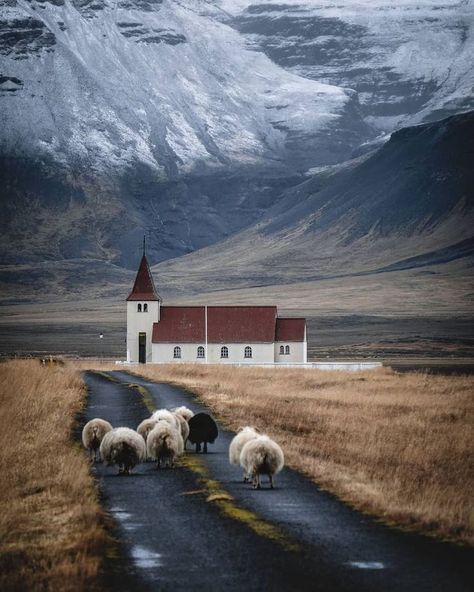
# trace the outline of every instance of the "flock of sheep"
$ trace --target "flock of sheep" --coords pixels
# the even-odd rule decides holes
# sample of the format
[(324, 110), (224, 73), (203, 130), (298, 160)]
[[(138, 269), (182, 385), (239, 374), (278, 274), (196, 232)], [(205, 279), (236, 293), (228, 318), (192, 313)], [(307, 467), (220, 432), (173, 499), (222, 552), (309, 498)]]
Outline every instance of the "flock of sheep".
[[(207, 444), (214, 442), (218, 434), (217, 425), (211, 416), (205, 413), (194, 414), (189, 408), (182, 406), (171, 410), (159, 409), (138, 425), (136, 431), (126, 427), (113, 428), (109, 422), (96, 417), (85, 424), (82, 433), (82, 441), (92, 460), (97, 461), (101, 460), (108, 465), (117, 465), (119, 474), (128, 474), (138, 464), (150, 459), (157, 461), (157, 468), (173, 467), (178, 457), (183, 454), (188, 440), (196, 446), (196, 452), (207, 452)], [(254, 488), (261, 489), (260, 479), (261, 475), (267, 475), (273, 489), (273, 477), (284, 467), (284, 457), (280, 446), (266, 435), (260, 433), (254, 428), (248, 426), (240, 429), (229, 446), (229, 460), (231, 464), (240, 465), (244, 471), (244, 482), (252, 481)]]

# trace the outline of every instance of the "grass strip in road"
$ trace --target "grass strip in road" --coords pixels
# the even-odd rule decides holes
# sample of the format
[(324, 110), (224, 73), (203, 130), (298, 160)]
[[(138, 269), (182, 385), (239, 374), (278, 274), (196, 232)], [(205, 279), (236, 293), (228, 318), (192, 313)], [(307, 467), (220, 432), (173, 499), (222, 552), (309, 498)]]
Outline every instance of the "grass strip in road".
[(282, 445), (288, 465), (305, 473), (323, 487), (360, 510), (376, 516), (388, 523), (461, 543), (474, 545), (474, 515), (472, 511), (472, 493), (474, 489), (474, 440), (471, 435), (474, 422), (474, 377), (430, 375), (422, 373), (398, 374), (386, 368), (363, 372), (324, 371), (295, 369), (238, 368), (230, 366), (187, 364), (142, 365), (134, 372), (147, 379), (175, 384), (197, 394), (226, 427), (235, 430), (244, 425), (253, 425), (268, 433)]
[[(179, 466), (183, 467), (192, 472), (197, 478), (200, 489), (192, 492), (184, 492), (188, 494), (200, 494), (205, 498), (206, 502), (214, 504), (224, 516), (243, 524), (260, 536), (278, 543), (288, 551), (298, 552), (302, 550), (301, 545), (293, 540), (275, 525), (263, 519), (253, 512), (238, 505), (232, 495), (225, 490), (219, 482), (211, 477), (209, 470), (201, 456), (189, 453), (185, 453), (179, 460)], [(150, 414), (157, 410), (151, 394), (147, 388), (142, 385), (122, 383), (127, 387), (132, 388), (140, 394)]]
[(71, 592), (103, 589), (99, 580), (105, 555), (111, 550), (110, 540), (104, 527), (102, 513), (87, 458), (80, 445), (72, 440), (76, 416), (84, 408), (86, 397), (85, 386), (77, 369), (67, 365), (42, 365), (36, 360), (23, 361), (10, 361), (0, 364), (0, 476), (0, 590), (35, 590)]

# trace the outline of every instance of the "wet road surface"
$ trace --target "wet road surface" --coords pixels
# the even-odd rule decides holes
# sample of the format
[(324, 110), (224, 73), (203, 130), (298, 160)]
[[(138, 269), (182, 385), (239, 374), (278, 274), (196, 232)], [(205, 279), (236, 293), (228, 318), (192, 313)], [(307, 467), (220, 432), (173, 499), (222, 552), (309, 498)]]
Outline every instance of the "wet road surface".
[[(240, 468), (228, 464), (227, 449), (234, 434), (222, 430), (207, 456), (187, 451), (182, 466), (171, 470), (156, 471), (153, 463), (140, 464), (131, 477), (117, 476), (115, 468), (96, 465), (94, 469), (104, 498), (105, 507), (117, 521), (119, 538), (124, 542), (130, 565), (141, 590), (193, 590), (201, 588), (211, 591), (258, 590), (291, 591), (440, 591), (461, 592), (474, 589), (474, 551), (390, 529), (349, 508), (296, 472), (286, 469), (276, 478), (276, 489), (255, 491), (242, 483)], [(99, 416), (117, 426), (135, 427), (156, 408), (185, 405), (197, 412), (207, 410), (191, 394), (180, 388), (164, 384), (156, 384), (124, 372), (111, 372), (106, 375), (87, 373), (85, 377), (89, 390), (89, 402), (84, 421)], [(129, 385), (140, 385), (142, 391)]]

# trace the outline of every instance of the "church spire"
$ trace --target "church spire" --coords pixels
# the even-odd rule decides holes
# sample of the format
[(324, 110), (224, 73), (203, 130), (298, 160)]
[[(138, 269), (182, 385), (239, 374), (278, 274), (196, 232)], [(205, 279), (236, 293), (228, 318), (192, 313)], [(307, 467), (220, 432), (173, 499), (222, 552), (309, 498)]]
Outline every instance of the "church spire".
[(145, 250), (146, 248), (145, 235), (143, 241), (143, 253), (142, 257), (132, 290), (127, 299), (127, 301), (145, 300), (152, 301), (160, 301), (162, 300), (155, 288), (151, 271), (146, 257)]

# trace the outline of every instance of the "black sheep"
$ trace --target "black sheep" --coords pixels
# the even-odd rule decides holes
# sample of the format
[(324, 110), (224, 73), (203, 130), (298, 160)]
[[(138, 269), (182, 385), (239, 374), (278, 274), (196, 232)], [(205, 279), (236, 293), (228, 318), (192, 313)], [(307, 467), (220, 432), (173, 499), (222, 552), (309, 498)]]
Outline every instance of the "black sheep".
[(211, 416), (205, 413), (198, 413), (191, 418), (188, 423), (189, 425), (190, 431), (188, 439), (191, 443), (196, 445), (196, 452), (201, 452), (201, 443), (204, 443), (203, 452), (207, 454), (207, 443), (214, 443), (214, 441), (218, 435), (218, 430), (217, 425)]

